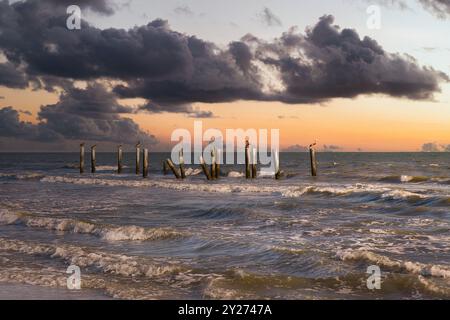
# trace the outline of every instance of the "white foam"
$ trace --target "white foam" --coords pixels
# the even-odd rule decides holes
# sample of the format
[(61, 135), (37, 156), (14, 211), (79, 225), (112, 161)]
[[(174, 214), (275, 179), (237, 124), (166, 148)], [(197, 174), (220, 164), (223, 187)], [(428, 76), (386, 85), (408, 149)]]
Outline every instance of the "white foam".
[(24, 172), (26, 173), (17, 174), (19, 173), (0, 173), (0, 177), (9, 178), (20, 180), (25, 180), (40, 179), (44, 177), (45, 177), (45, 175), (41, 173), (29, 172), (30, 173)]
[[(339, 196), (365, 194), (372, 194), (386, 199), (403, 200), (407, 200), (413, 198), (425, 199), (438, 196), (431, 193), (423, 194), (402, 189), (392, 189), (392, 186), (386, 185), (358, 184), (345, 184), (332, 186), (320, 185), (299, 186), (247, 184), (217, 183), (213, 184), (164, 179), (134, 180), (126, 180), (98, 178), (59, 176), (47, 176), (41, 179), (42, 182), (57, 183), (69, 183), (83, 185), (123, 186), (140, 188), (141, 187), (149, 187), (162, 188), (183, 191), (194, 191), (220, 193), (233, 193), (237, 192), (250, 193), (266, 193), (271, 194), (275, 193), (280, 194), (285, 197), (300, 197), (306, 194), (323, 194), (333, 196)], [(234, 175), (233, 170), (230, 174)]]
[(189, 169), (186, 169), (185, 174), (187, 176), (195, 176), (200, 174), (201, 172), (202, 174), (202, 170), (197, 168), (195, 169), (191, 168), (187, 168)]
[(240, 172), (232, 171), (230, 171), (227, 176), (231, 178), (237, 178), (244, 177), (244, 173)]
[(400, 181), (406, 183), (404, 182), (409, 182), (413, 180), (414, 177), (406, 175), (402, 175), (400, 178)]
[(373, 252), (362, 249), (353, 250), (353, 249), (339, 250), (336, 255), (340, 259), (344, 261), (351, 260), (356, 260), (368, 261), (387, 268), (391, 268), (396, 269), (403, 270), (410, 273), (419, 275), (428, 276), (438, 277), (447, 279), (450, 278), (450, 270), (446, 267), (439, 265), (429, 265), (417, 262), (405, 261), (397, 260), (389, 258), (390, 257), (380, 255)]
[(102, 238), (109, 241), (122, 241), (126, 240), (133, 241), (155, 240), (173, 238), (186, 235), (171, 228), (147, 228), (131, 225), (125, 226), (102, 225), (91, 222), (72, 219), (35, 216), (28, 214), (12, 212), (5, 209), (0, 209), (0, 223), (7, 224), (21, 223), (30, 227), (84, 234), (91, 234)]
[(104, 272), (126, 276), (134, 276), (153, 277), (165, 274), (171, 274), (181, 272), (184, 268), (178, 263), (174, 262), (170, 262), (165, 259), (154, 259), (139, 257), (128, 256), (120, 254), (110, 253), (88, 248), (70, 245), (46, 244), (40, 244), (4, 238), (0, 238), (0, 250), (18, 252), (28, 254), (40, 254), (47, 255), (53, 258), (60, 258), (67, 262), (83, 267), (93, 267), (101, 269)]

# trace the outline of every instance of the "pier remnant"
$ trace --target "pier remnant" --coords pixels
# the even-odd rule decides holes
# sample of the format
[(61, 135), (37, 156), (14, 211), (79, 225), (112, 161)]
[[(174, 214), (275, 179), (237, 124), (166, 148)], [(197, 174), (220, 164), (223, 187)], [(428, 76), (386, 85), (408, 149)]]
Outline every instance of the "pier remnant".
[(278, 150), (274, 150), (273, 153), (274, 153), (274, 157), (275, 175), (275, 179), (277, 179), (277, 180), (281, 178), (280, 163), (279, 158), (279, 154)]
[(251, 177), (250, 157), (250, 147), (249, 140), (250, 139), (246, 138), (245, 147), (245, 167), (246, 179), (250, 179)]
[(202, 168), (203, 172), (205, 175), (207, 179), (207, 180), (211, 180), (211, 176), (207, 167), (204, 160), (203, 156), (200, 156), (199, 161), (200, 159), (200, 164)]
[(80, 145), (80, 165), (79, 163), (80, 174), (83, 174), (84, 172), (84, 163), (85, 149), (84, 145), (86, 144), (82, 143)]
[(186, 178), (185, 170), (184, 159), (183, 149), (182, 148), (179, 152), (179, 166), (182, 180)]
[(91, 173), (95, 173), (96, 171), (96, 145), (92, 145), (94, 146), (91, 146)]
[(221, 149), (217, 149), (216, 151), (215, 172), (215, 178), (218, 179), (219, 179), (220, 175), (220, 163), (222, 158), (221, 157)]
[(252, 148), (252, 179), (257, 178), (257, 150), (256, 148)]
[(164, 159), (162, 163), (163, 167), (163, 174), (166, 175), (168, 174), (168, 169), (169, 171), (167, 164), (167, 163)]
[(143, 150), (143, 178), (147, 178), (148, 176), (148, 170), (149, 166), (148, 157), (148, 150), (149, 149), (145, 148)]
[(213, 148), (211, 151), (211, 167), (210, 165), (211, 171), (211, 178), (212, 180), (216, 179), (216, 148)]
[(169, 167), (177, 179), (180, 179), (181, 178), (180, 174), (174, 164), (171, 159), (167, 159), (166, 162)]
[(122, 145), (119, 145), (118, 148), (118, 156), (117, 154), (118, 168), (117, 173), (120, 174), (122, 173), (123, 165), (122, 160), (123, 162), (123, 154)]
[(141, 144), (139, 141), (136, 145), (136, 175), (139, 175), (140, 173), (140, 150)]
[(314, 147), (317, 143), (317, 141), (309, 146), (310, 155), (311, 169), (311, 175), (313, 176), (317, 176), (317, 164), (316, 155)]

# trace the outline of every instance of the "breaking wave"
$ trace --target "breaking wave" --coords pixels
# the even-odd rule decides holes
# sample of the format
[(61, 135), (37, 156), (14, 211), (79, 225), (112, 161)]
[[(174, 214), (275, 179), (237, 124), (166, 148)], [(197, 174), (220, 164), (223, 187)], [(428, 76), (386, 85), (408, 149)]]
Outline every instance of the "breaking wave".
[(438, 194), (430, 192), (427, 190), (414, 192), (399, 188), (395, 189), (388, 186), (369, 184), (349, 184), (333, 186), (282, 186), (251, 184), (242, 184), (220, 183), (215, 184), (182, 182), (175, 180), (125, 180), (111, 179), (89, 178), (81, 178), (62, 176), (47, 176), (41, 179), (42, 182), (57, 183), (69, 183), (81, 185), (127, 186), (128, 187), (152, 187), (170, 189), (182, 191), (212, 192), (215, 193), (234, 193), (238, 192), (247, 193), (256, 193), (279, 194), (284, 197), (301, 197), (307, 195), (313, 195), (333, 197), (361, 197), (368, 201), (406, 201), (410, 203), (429, 203), (448, 205), (450, 198), (449, 194)]
[(406, 272), (417, 275), (428, 277), (437, 277), (446, 279), (450, 279), (450, 269), (444, 266), (438, 265), (431, 265), (415, 262), (395, 260), (388, 257), (377, 254), (370, 251), (360, 249), (358, 250), (347, 249), (345, 250), (338, 251), (336, 255), (340, 260), (345, 261), (351, 260), (368, 262), (377, 264), (378, 266), (392, 269)]
[(172, 274), (188, 270), (178, 263), (161, 258), (151, 258), (137, 257), (105, 252), (84, 247), (64, 244), (65, 245), (49, 244), (39, 244), (27, 241), (13, 240), (5, 238), (0, 238), (0, 250), (35, 255), (44, 255), (53, 258), (58, 258), (81, 267), (92, 267), (100, 269), (102, 272), (135, 277), (140, 276), (149, 278), (167, 274)]
[(2, 178), (14, 180), (39, 180), (46, 176), (45, 175), (40, 173), (34, 173), (30, 172), (32, 173), (25, 173), (21, 174), (15, 173), (0, 173), (0, 178)]
[(146, 228), (132, 225), (128, 226), (117, 226), (96, 224), (92, 222), (73, 219), (59, 218), (54, 218), (38, 216), (22, 213), (17, 213), (4, 209), (0, 209), (0, 224), (22, 224), (29, 227), (83, 234), (90, 234), (101, 238), (108, 241), (138, 241), (159, 240), (176, 238), (186, 236), (186, 234), (177, 231), (171, 228)]

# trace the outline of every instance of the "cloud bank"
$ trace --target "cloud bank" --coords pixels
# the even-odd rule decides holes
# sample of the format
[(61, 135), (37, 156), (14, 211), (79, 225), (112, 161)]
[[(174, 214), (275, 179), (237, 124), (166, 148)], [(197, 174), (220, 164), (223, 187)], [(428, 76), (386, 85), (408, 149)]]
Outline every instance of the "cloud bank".
[[(69, 1), (43, 0), (30, 0), (11, 4), (5, 0), (0, 0), (0, 49), (7, 61), (0, 65), (0, 85), (12, 88), (30, 88), (62, 91), (58, 104), (42, 107), (39, 116), (40, 123), (36, 126), (20, 122), (11, 109), (1, 109), (12, 123), (1, 130), (3, 137), (13, 131), (24, 137), (82, 139), (94, 137), (118, 141), (143, 134), (135, 122), (120, 115), (130, 111), (116, 102), (121, 98), (139, 98), (147, 100), (138, 110), (148, 112), (178, 112), (193, 117), (214, 117), (213, 112), (195, 110), (191, 104), (230, 102), (242, 100), (263, 101), (276, 101), (292, 104), (320, 103), (335, 98), (352, 98), (362, 95), (379, 94), (408, 99), (431, 99), (440, 89), (440, 83), (450, 81), (447, 75), (430, 67), (422, 67), (410, 56), (387, 52), (373, 39), (361, 36), (353, 29), (341, 28), (335, 24), (333, 15), (325, 15), (303, 33), (291, 29), (272, 41), (265, 41), (249, 34), (225, 47), (171, 29), (167, 21), (157, 19), (149, 23), (126, 30), (118, 28), (99, 29), (83, 21), (81, 30), (67, 30), (65, 8)], [(74, 1), (84, 8), (105, 15), (112, 14), (114, 9), (109, 1)], [(76, 89), (72, 83), (77, 80), (87, 81), (90, 85), (84, 90)], [(109, 82), (113, 87), (113, 91), (107, 91), (97, 82)]]

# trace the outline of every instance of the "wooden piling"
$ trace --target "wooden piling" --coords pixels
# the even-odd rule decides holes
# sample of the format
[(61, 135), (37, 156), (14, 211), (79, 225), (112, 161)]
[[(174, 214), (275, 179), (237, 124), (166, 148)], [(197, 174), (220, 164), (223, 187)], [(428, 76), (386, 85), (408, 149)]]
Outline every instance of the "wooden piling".
[(279, 154), (278, 150), (274, 150), (274, 156), (275, 174), (275, 179), (277, 179), (277, 180), (281, 178), (280, 163), (279, 158)]
[(249, 141), (250, 140), (246, 139), (245, 150), (245, 167), (246, 179), (250, 179), (251, 177), (250, 157), (250, 146)]
[(252, 151), (252, 179), (257, 178), (257, 152), (256, 148), (253, 148)]
[(140, 149), (141, 145), (139, 141), (136, 145), (136, 175), (139, 175), (140, 173)]
[(144, 148), (143, 151), (143, 178), (147, 178), (148, 176), (148, 170), (149, 166), (148, 157), (148, 149)]
[(220, 162), (222, 158), (221, 157), (221, 149), (217, 149), (216, 151), (215, 172), (215, 178), (218, 179), (219, 179), (220, 175)]
[(94, 146), (91, 146), (91, 173), (95, 173), (96, 171), (96, 145), (92, 145)]
[(123, 162), (123, 156), (122, 145), (119, 145), (118, 148), (117, 160), (118, 162), (118, 168), (117, 173), (120, 174), (122, 173), (123, 165), (122, 160)]
[(310, 156), (311, 168), (311, 175), (313, 176), (317, 176), (317, 164), (316, 155), (314, 147), (315, 144), (316, 146), (316, 143), (309, 145)]
[(203, 172), (205, 175), (207, 179), (207, 180), (211, 180), (211, 176), (205, 163), (203, 156), (200, 156), (200, 164), (202, 168)]
[(166, 175), (168, 174), (168, 168), (167, 163), (164, 159), (163, 162), (163, 174)]
[(211, 170), (210, 175), (211, 173), (211, 178), (212, 180), (216, 179), (216, 150), (214, 147), (211, 151), (211, 167), (210, 165)]
[(168, 159), (166, 160), (167, 164), (177, 179), (180, 179), (181, 178), (180, 174), (174, 164), (171, 159)]
[(184, 179), (186, 178), (184, 162), (184, 157), (183, 150), (182, 148), (179, 152), (179, 164), (181, 176), (182, 179)]
[(79, 164), (80, 174), (83, 174), (84, 172), (84, 163), (85, 149), (84, 145), (86, 144), (82, 143), (80, 145), (80, 162)]

